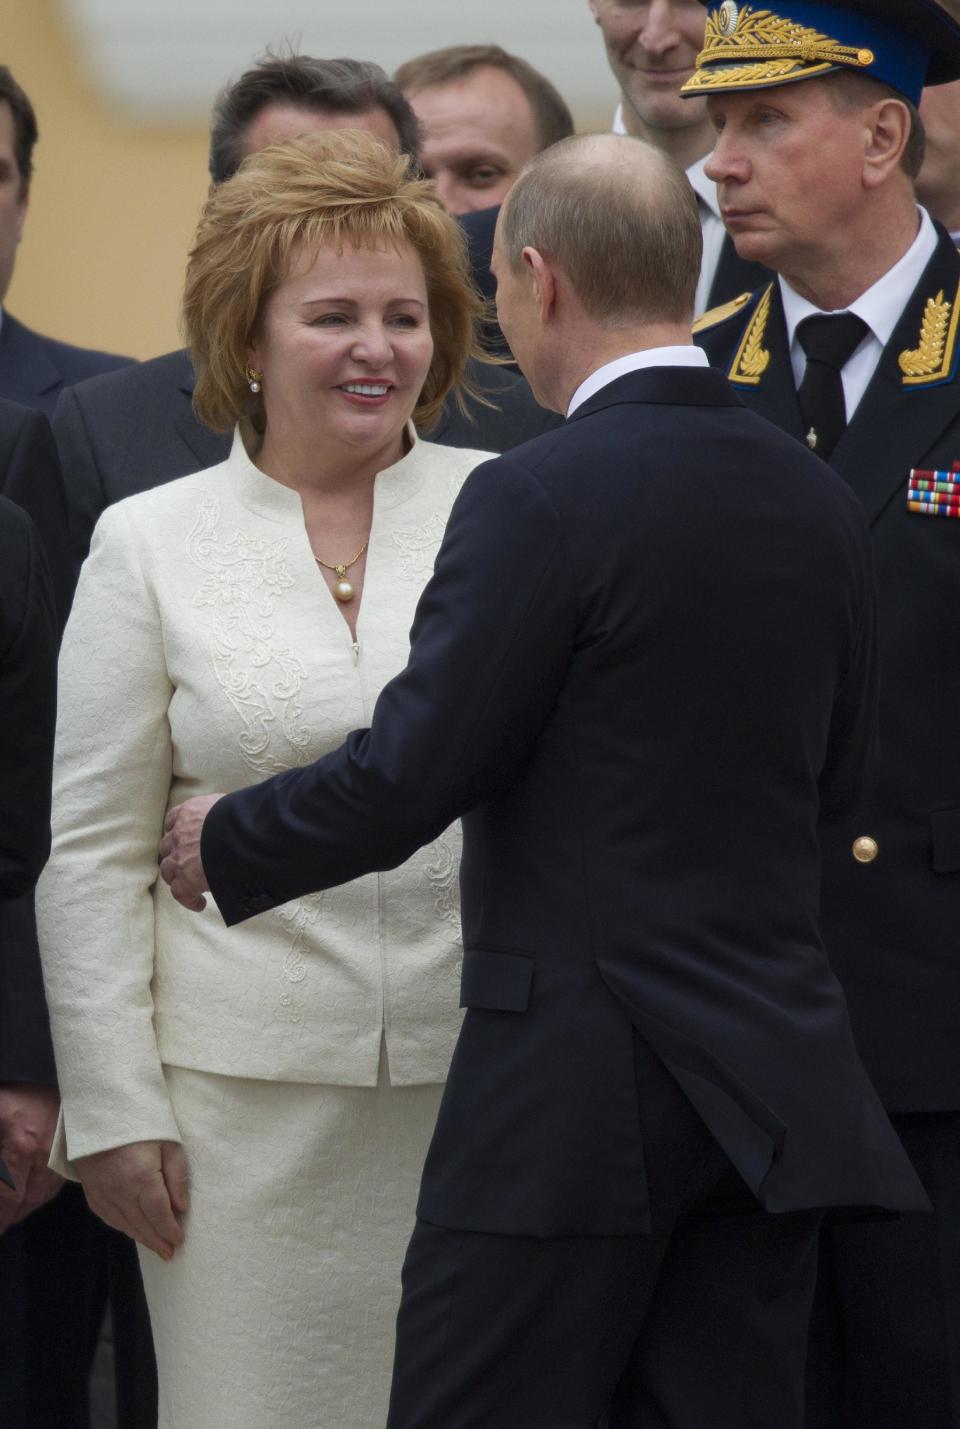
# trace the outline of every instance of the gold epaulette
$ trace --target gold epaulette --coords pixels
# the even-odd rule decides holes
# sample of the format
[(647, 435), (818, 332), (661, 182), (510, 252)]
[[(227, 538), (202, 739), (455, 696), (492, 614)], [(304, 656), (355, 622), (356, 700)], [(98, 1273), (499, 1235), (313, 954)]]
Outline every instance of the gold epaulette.
[(718, 325), (737, 313), (751, 300), (752, 293), (748, 291), (740, 295), (731, 301), (704, 312), (693, 324), (691, 330), (694, 335)]

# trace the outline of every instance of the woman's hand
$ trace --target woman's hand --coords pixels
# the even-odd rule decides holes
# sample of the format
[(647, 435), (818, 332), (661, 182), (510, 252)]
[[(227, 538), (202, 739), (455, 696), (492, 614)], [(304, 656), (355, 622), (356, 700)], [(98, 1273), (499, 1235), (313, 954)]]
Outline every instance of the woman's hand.
[(184, 1232), (177, 1218), (188, 1210), (188, 1167), (182, 1146), (177, 1142), (143, 1141), (78, 1158), (74, 1163), (91, 1209), (108, 1225), (126, 1234), (168, 1261), (184, 1240)]

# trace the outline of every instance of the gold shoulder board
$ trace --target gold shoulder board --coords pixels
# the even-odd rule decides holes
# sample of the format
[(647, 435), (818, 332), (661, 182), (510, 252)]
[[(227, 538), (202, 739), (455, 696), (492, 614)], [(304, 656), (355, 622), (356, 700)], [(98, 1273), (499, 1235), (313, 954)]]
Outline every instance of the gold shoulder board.
[(745, 292), (731, 301), (704, 312), (692, 325), (691, 331), (695, 335), (725, 321), (741, 310), (750, 300), (752, 292)]

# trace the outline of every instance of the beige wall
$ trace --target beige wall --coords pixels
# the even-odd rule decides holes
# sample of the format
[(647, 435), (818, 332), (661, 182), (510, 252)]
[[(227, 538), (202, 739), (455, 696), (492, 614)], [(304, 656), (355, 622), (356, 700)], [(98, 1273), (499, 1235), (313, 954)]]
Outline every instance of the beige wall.
[(144, 358), (178, 347), (178, 310), (185, 256), (206, 188), (206, 132), (202, 126), (180, 131), (137, 129), (122, 115), (105, 108), (75, 60), (57, 0), (0, 0), (0, 62), (7, 63), (34, 103), (40, 130), (29, 214), (6, 306), (30, 326), (64, 340)]

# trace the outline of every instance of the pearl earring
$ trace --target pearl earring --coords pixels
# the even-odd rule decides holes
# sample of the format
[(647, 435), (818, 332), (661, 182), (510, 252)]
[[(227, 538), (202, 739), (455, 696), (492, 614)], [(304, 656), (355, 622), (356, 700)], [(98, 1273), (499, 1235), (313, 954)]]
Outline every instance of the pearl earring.
[(245, 368), (245, 376), (248, 382), (250, 392), (255, 395), (261, 391), (262, 378), (263, 374), (249, 367)]

